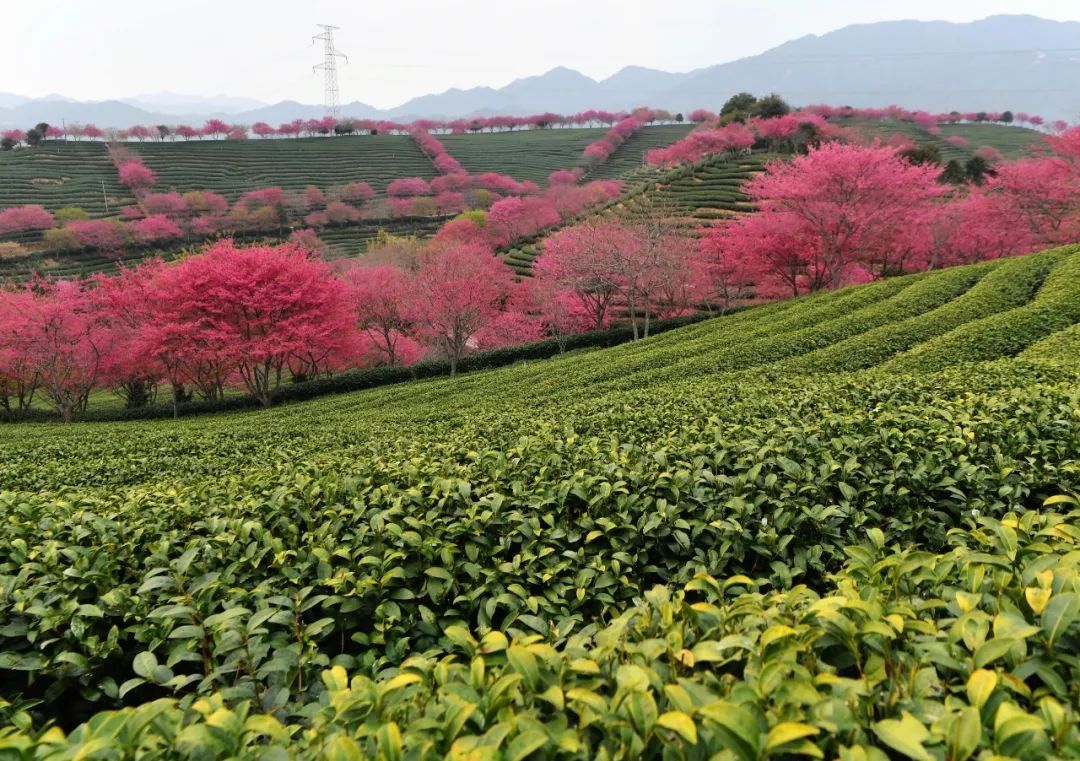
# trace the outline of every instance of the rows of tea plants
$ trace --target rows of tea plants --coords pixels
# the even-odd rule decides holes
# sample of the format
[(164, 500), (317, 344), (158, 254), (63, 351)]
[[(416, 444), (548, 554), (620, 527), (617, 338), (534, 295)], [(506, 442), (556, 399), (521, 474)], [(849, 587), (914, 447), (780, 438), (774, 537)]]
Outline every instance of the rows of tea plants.
[[(691, 234), (701, 225), (708, 225), (754, 209), (742, 187), (745, 182), (761, 171), (768, 160), (776, 158), (775, 154), (762, 153), (743, 157), (712, 156), (695, 163), (661, 173), (651, 167), (623, 173), (626, 188), (622, 196), (593, 213), (633, 218), (644, 206), (651, 216), (659, 212), (668, 215)], [(522, 241), (505, 253), (505, 260), (519, 275), (530, 275), (532, 263), (542, 250), (543, 236), (530, 240)], [(610, 160), (619, 158), (616, 152)]]
[(213, 141), (182, 143), (147, 143), (134, 146), (135, 153), (156, 173), (158, 186), (183, 192), (206, 189), (221, 193), (231, 200), (256, 187), (276, 186), (291, 191), (302, 191), (308, 184), (324, 188), (361, 181), (367, 182), (380, 192), (393, 180), (404, 177), (420, 177), (431, 179), (437, 172), (409, 136), (395, 135), (366, 136), (281, 140)]
[(580, 161), (582, 152), (586, 146), (602, 137), (606, 132), (606, 128), (561, 128), (491, 133), (473, 133), (440, 135), (439, 139), (450, 154), (472, 174), (495, 172), (506, 174), (519, 181), (531, 181), (543, 186), (552, 172), (575, 167)]
[[(880, 121), (853, 119), (841, 119), (838, 124), (858, 129), (869, 137), (878, 137), (884, 141), (894, 137), (902, 137), (920, 145), (933, 145), (937, 147), (943, 161), (947, 162), (954, 159), (962, 163), (970, 158), (981, 146), (990, 146), (1007, 158), (1021, 158), (1031, 154), (1034, 146), (1041, 144), (1044, 137), (1043, 133), (1026, 127), (988, 123), (942, 124), (938, 126), (941, 134), (932, 134), (915, 123), (900, 121)], [(949, 138), (964, 138), (959, 144), (949, 142)]]
[(648, 126), (638, 130), (615, 150), (606, 160), (587, 174), (590, 179), (618, 179), (630, 172), (643, 166), (645, 153), (651, 149), (665, 147), (685, 137), (695, 125), (689, 124), (669, 124), (665, 125)]
[(0, 152), (0, 209), (35, 204), (51, 210), (72, 206), (81, 208), (91, 215), (100, 216), (110, 212), (115, 214), (123, 206), (133, 202), (130, 191), (119, 184), (116, 170), (104, 144), (50, 142), (38, 148)]
[(751, 309), (620, 347), (449, 379), (406, 384), (247, 414), (169, 422), (7, 428), (1, 432), (0, 661), (0, 749), (20, 757), (153, 757), (168, 749), (203, 758), (258, 757), (365, 758), (710, 758), (723, 750), (740, 760), (791, 755), (856, 758), (1069, 757), (1076, 744), (1080, 641), (1077, 507), (1056, 496), (1080, 489), (1080, 355), (1067, 353), (1080, 318), (1080, 247), (917, 275)]

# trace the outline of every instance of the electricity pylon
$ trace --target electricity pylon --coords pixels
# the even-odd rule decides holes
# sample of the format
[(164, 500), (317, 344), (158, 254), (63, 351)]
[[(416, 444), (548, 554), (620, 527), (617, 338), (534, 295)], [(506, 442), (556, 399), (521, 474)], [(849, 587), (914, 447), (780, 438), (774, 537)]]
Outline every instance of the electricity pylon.
[(349, 62), (346, 55), (335, 50), (333, 35), (333, 31), (339, 29), (339, 27), (323, 24), (317, 24), (323, 31), (319, 34), (312, 37), (313, 42), (319, 40), (324, 41), (324, 61), (320, 64), (313, 66), (313, 71), (324, 70), (324, 98), (327, 115), (337, 118), (339, 114), (339, 99), (337, 77), (337, 58), (342, 58)]

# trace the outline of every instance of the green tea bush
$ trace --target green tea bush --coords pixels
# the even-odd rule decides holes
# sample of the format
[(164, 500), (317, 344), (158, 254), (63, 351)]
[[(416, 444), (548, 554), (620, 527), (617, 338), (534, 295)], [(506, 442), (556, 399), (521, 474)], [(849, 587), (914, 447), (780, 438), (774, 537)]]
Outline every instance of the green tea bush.
[[(0, 749), (14, 758), (155, 757), (172, 749), (181, 756), (207, 758), (473, 759), (576, 758), (730, 758), (751, 761), (767, 757), (965, 759), (984, 756), (1030, 759), (1074, 757), (1080, 746), (1075, 691), (1080, 672), (1074, 653), (1080, 645), (1080, 510), (1075, 498), (1060, 497), (1056, 503), (1073, 510), (978, 519), (970, 528), (950, 530), (948, 552), (936, 554), (889, 545), (882, 531), (870, 529), (861, 543), (846, 548), (847, 562), (820, 593), (802, 586), (779, 590), (745, 576), (696, 576), (676, 592), (657, 586), (608, 623), (544, 635), (443, 627), (439, 645), (371, 678), (336, 664), (323, 670), (317, 696), (288, 713), (273, 704), (277, 696), (240, 700), (221, 692), (199, 699), (162, 699), (134, 708), (100, 714), (68, 736), (55, 729), (35, 732), (25, 711), (0, 736)], [(267, 617), (237, 607), (231, 621), (248, 618), (247, 624), (216, 623), (236, 633), (238, 670), (244, 663), (241, 641), (260, 640)], [(152, 680), (163, 667), (146, 657), (141, 668)]]
[(1043, 337), (1072, 325), (1080, 319), (1080, 247), (1074, 244), (1048, 253), (1063, 255), (1063, 261), (1050, 272), (1035, 298), (1029, 303), (973, 322), (925, 343), (898, 357), (885, 367), (903, 370), (933, 370), (962, 361), (976, 361), (1016, 354)]

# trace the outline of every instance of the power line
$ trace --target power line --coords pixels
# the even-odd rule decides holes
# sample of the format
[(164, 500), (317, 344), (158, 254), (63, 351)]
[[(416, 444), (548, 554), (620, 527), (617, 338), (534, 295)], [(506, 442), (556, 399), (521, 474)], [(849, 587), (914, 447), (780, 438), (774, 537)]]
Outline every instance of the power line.
[(339, 117), (339, 97), (337, 77), (337, 58), (342, 58), (348, 63), (347, 55), (335, 51), (333, 36), (333, 31), (339, 29), (339, 27), (323, 24), (317, 24), (323, 31), (319, 34), (312, 37), (313, 41), (324, 41), (324, 56), (323, 63), (313, 66), (313, 71), (324, 70), (324, 98), (326, 111), (328, 116)]

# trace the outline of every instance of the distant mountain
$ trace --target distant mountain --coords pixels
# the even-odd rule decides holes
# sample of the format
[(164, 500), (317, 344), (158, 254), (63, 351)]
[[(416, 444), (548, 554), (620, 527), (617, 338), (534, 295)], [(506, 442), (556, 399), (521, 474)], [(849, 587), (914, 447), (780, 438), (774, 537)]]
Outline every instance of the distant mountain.
[(168, 92), (158, 92), (120, 99), (124, 102), (135, 107), (167, 114), (232, 114), (265, 107), (266, 103), (254, 99), (221, 95), (209, 97), (187, 95)]
[(823, 103), (865, 106), (896, 104), (935, 111), (956, 109), (1024, 111), (1072, 121), (1080, 117), (1080, 22), (1058, 22), (1020, 15), (1006, 15), (968, 23), (900, 21), (850, 26), (821, 36), (807, 36), (781, 45), (760, 55), (704, 69), (661, 95), (669, 107), (687, 108), (703, 102), (702, 97), (709, 93), (727, 94), (741, 89), (755, 92), (776, 91), (794, 103)]
[(102, 127), (129, 127), (139, 123), (148, 125), (178, 122), (178, 116), (148, 111), (120, 101), (82, 102), (49, 98), (29, 100), (12, 108), (0, 108), (0, 126), (17, 126), (25, 128), (43, 121), (52, 125), (76, 122), (86, 124), (92, 123)]
[(9, 93), (0, 93), (0, 109), (15, 107), (26, 103), (29, 99), (25, 97)]
[[(761, 94), (776, 91), (795, 104), (825, 103), (858, 106), (900, 105), (931, 110), (1014, 110), (1073, 121), (1080, 118), (1080, 22), (1058, 22), (1027, 15), (1000, 15), (969, 23), (899, 21), (852, 25), (821, 36), (809, 35), (783, 44), (758, 55), (682, 74), (631, 66), (600, 82), (564, 66), (502, 86), (456, 89), (415, 98), (393, 109), (381, 110), (359, 102), (345, 104), (340, 111), (348, 117), (406, 119), (421, 117), (442, 118), (492, 114), (569, 113), (589, 108), (624, 109), (645, 105), (686, 112), (699, 107), (717, 109), (731, 94), (743, 90)], [(162, 93), (95, 103), (65, 102), (52, 98), (35, 100), (0, 93), (0, 126), (25, 126), (41, 121), (58, 124), (62, 119), (115, 127), (157, 123), (200, 122), (213, 115), (242, 123), (265, 121), (275, 125), (292, 119), (322, 116), (323, 107), (290, 101), (265, 106), (249, 99), (220, 96), (209, 98)]]

